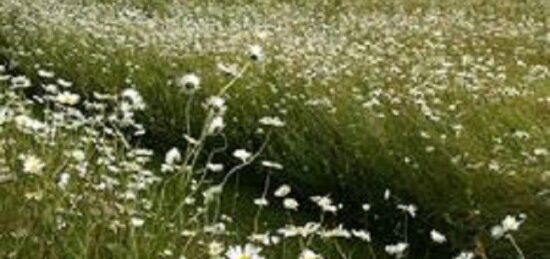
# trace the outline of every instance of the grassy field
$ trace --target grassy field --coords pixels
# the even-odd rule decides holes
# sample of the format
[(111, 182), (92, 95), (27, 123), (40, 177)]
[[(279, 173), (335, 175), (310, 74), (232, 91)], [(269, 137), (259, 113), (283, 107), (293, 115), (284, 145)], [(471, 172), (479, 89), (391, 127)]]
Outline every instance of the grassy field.
[[(298, 1), (56, 0), (7, 0), (0, 2), (0, 219), (0, 256), (20, 258), (261, 258), (404, 258), (550, 258), (550, 55), (549, 4), (544, 1), (373, 1)], [(238, 257), (238, 247), (254, 245), (247, 257)]]

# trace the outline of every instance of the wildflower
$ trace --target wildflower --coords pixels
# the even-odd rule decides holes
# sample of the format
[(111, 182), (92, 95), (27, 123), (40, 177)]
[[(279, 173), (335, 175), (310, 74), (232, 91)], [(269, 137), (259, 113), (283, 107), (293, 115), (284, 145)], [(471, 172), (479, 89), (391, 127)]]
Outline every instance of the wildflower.
[(431, 239), (436, 243), (441, 244), (446, 242), (447, 241), (445, 236), (439, 232), (435, 230), (432, 230), (430, 233)]
[(166, 249), (162, 251), (161, 255), (166, 257), (170, 257), (173, 256), (173, 251), (169, 249)]
[(387, 188), (384, 192), (384, 200), (388, 200), (391, 196), (391, 191), (388, 189)]
[(537, 148), (535, 149), (534, 150), (534, 154), (537, 156), (548, 156), (550, 153), (548, 150), (549, 149), (543, 148)]
[(500, 224), (495, 226), (491, 228), (491, 236), (496, 239), (498, 239), (510, 232), (517, 231), (522, 223), (525, 217), (524, 214), (521, 214), (520, 217), (521, 220), (519, 220), (515, 217), (510, 215), (508, 215), (502, 220)]
[(223, 253), (225, 249), (223, 244), (219, 242), (215, 241), (213, 241), (209, 243), (208, 248), (208, 253), (210, 257), (218, 257)]
[(268, 233), (258, 234), (252, 234), (248, 239), (252, 242), (260, 243), (266, 246), (279, 244), (278, 243), (280, 242), (280, 237), (276, 236), (270, 236), (269, 231)]
[(53, 78), (55, 76), (54, 72), (43, 70), (38, 70), (38, 76), (45, 78)]
[(254, 199), (254, 204), (260, 207), (263, 207), (268, 206), (269, 203), (268, 200), (262, 197), (263, 198)]
[(474, 254), (471, 252), (461, 252), (460, 254), (453, 258), (456, 259), (472, 259), (474, 258)]
[(23, 162), (23, 172), (31, 174), (40, 175), (45, 167), (45, 163), (37, 157), (33, 155), (24, 155), (19, 158), (24, 161)]
[(74, 94), (69, 92), (61, 92), (63, 93), (59, 93), (55, 98), (55, 101), (61, 104), (72, 106), (76, 104), (77, 104), (80, 99), (80, 97), (78, 94)]
[(140, 227), (144, 225), (145, 222), (146, 221), (142, 219), (137, 217), (132, 217), (130, 220), (130, 224), (135, 227)]
[(29, 200), (40, 201), (42, 200), (44, 196), (44, 192), (40, 191), (35, 192), (25, 193), (25, 198)]
[(327, 196), (313, 196), (315, 197), (311, 197), (311, 200), (317, 204), (323, 211), (328, 212), (336, 213), (337, 209), (337, 207), (332, 204), (332, 200)]
[(202, 194), (206, 203), (213, 201), (216, 196), (221, 193), (223, 189), (221, 185), (216, 185), (209, 188), (205, 191)]
[(145, 104), (142, 97), (138, 91), (132, 88), (128, 88), (124, 90), (123, 91), (121, 95), (122, 97), (128, 99), (129, 101), (130, 108), (137, 110), (141, 110), (145, 109)]
[(207, 130), (208, 134), (214, 134), (221, 131), (225, 126), (225, 124), (222, 116), (215, 116), (211, 121)]
[(502, 226), (505, 232), (508, 231), (514, 231), (518, 230), (520, 225), (521, 225), (521, 222), (519, 221), (514, 217), (508, 214), (502, 222)]
[(84, 151), (80, 150), (75, 150), (71, 153), (72, 159), (73, 157), (76, 161), (80, 162), (84, 161), (85, 157), (86, 159), (86, 153), (85, 155)]
[(368, 242), (372, 241), (371, 240), (371, 237), (369, 232), (362, 230), (352, 230), (352, 235), (358, 238), (363, 241)]
[(278, 230), (278, 233), (282, 234), (285, 238), (291, 237), (298, 236), (298, 235), (304, 237), (304, 238), (312, 234), (317, 232), (321, 226), (320, 225), (319, 223), (309, 222), (302, 226), (300, 227), (292, 225), (286, 226), (285, 227)]
[(404, 205), (400, 204), (396, 207), (399, 209), (407, 213), (413, 218), (416, 216), (417, 207), (416, 206), (411, 204), (409, 205)]
[(72, 86), (74, 84), (71, 82), (67, 81), (60, 78), (61, 79), (59, 79), (56, 81), (58, 85), (59, 85), (63, 87), (68, 88)]
[(267, 168), (270, 168), (278, 170), (282, 170), (283, 168), (283, 166), (279, 163), (274, 162), (270, 161), (265, 161), (265, 160), (261, 162), (261, 165)]
[(266, 126), (281, 127), (282, 127), (286, 124), (278, 117), (263, 117), (258, 121), (262, 124)]
[(252, 154), (244, 149), (238, 149), (233, 152), (233, 156), (241, 160), (243, 163), (248, 162), (248, 160), (252, 155)]
[(244, 247), (240, 246), (234, 246), (230, 247), (226, 253), (226, 257), (229, 259), (264, 259), (264, 257), (259, 254), (261, 250), (261, 249), (251, 244), (246, 244)]
[(224, 167), (223, 164), (209, 163), (206, 166), (206, 168), (210, 171), (215, 173), (220, 172), (222, 171)]
[(363, 204), (362, 207), (363, 211), (367, 212), (371, 209), (371, 205), (367, 203)]
[(218, 63), (217, 66), (218, 70), (219, 70), (224, 74), (228, 76), (236, 76), (239, 74), (237, 65), (235, 64), (231, 64), (227, 66), (226, 65), (222, 63)]
[(254, 61), (262, 61), (264, 57), (263, 50), (261, 46), (257, 45), (250, 45), (248, 51), (248, 56)]
[(283, 205), (285, 209), (293, 210), (297, 210), (299, 205), (299, 204), (295, 199), (291, 198), (285, 198), (283, 201)]
[(274, 192), (274, 196), (279, 197), (284, 197), (288, 195), (291, 191), (291, 189), (289, 185), (285, 184), (283, 185), (282, 185)]
[(502, 226), (501, 225), (497, 225), (491, 228), (491, 236), (496, 239), (500, 239), (503, 235), (504, 237), (505, 232)]
[(300, 259), (323, 259), (323, 257), (321, 255), (317, 254), (311, 250), (309, 249), (305, 249), (300, 253), (299, 258)]
[(348, 238), (348, 240), (351, 236), (350, 232), (348, 230), (344, 229), (342, 225), (337, 226), (339, 227), (333, 229), (321, 232), (321, 236), (325, 238)]
[(181, 159), (181, 155), (178, 149), (174, 147), (167, 152), (165, 156), (165, 163), (168, 165), (172, 166), (179, 162)]
[(408, 247), (409, 245), (408, 243), (400, 242), (399, 243), (391, 245), (386, 245), (385, 247), (385, 251), (389, 254), (395, 256), (396, 258), (400, 258), (403, 257), (405, 251)]
[(222, 98), (218, 96), (212, 96), (207, 100), (206, 104), (208, 108), (209, 107), (213, 110), (215, 114), (219, 114), (220, 115), (224, 114), (227, 108), (225, 105), (225, 99)]
[(14, 89), (27, 88), (31, 86), (31, 82), (27, 77), (23, 76), (19, 76), (11, 78), (11, 87), (9, 88)]
[(59, 188), (61, 189), (65, 189), (68, 184), (68, 183), (70, 179), (70, 174), (69, 174), (65, 172), (60, 175), (58, 183), (57, 183)]
[(200, 79), (197, 75), (193, 73), (189, 73), (181, 77), (178, 81), (178, 86), (187, 94), (193, 94), (200, 86)]

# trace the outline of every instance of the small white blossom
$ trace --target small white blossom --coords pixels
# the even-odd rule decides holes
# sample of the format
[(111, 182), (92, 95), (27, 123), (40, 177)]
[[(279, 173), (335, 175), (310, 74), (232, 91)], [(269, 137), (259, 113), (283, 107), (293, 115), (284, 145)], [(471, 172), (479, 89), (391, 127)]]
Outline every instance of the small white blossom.
[(144, 225), (145, 221), (145, 220), (142, 219), (137, 217), (132, 217), (130, 220), (130, 224), (135, 227), (139, 227), (138, 228)]
[(223, 244), (219, 242), (215, 241), (213, 241), (209, 243), (208, 248), (208, 253), (210, 257), (217, 257), (221, 255), (224, 252), (225, 248)]
[(283, 201), (283, 205), (285, 209), (292, 210), (297, 210), (299, 206), (299, 204), (295, 199), (291, 198), (285, 198)]
[(224, 169), (224, 168), (223, 164), (215, 163), (208, 163), (206, 166), (206, 168), (210, 171), (215, 173), (220, 172)]
[(430, 232), (430, 236), (433, 242), (434, 241), (436, 243), (441, 244), (446, 242), (447, 240), (445, 236), (441, 233), (435, 230), (433, 230)]
[(70, 178), (70, 174), (66, 173), (62, 173), (60, 176), (57, 184), (60, 189), (65, 189), (69, 182)]
[(285, 124), (279, 117), (263, 117), (258, 121), (262, 124), (266, 126), (278, 127), (282, 127), (286, 125)]
[(80, 98), (81, 97), (77, 94), (75, 94), (68, 92), (64, 91), (66, 92), (59, 93), (55, 98), (55, 101), (61, 104), (66, 105), (72, 106), (77, 104), (79, 102)]
[(239, 159), (243, 162), (248, 162), (248, 160), (252, 155), (252, 154), (244, 149), (238, 149), (233, 152), (233, 156)]
[(399, 243), (385, 246), (385, 251), (389, 254), (394, 256), (397, 258), (401, 258), (403, 257), (406, 250), (409, 246), (409, 244), (408, 243), (400, 242)]
[(258, 45), (250, 45), (248, 50), (248, 54), (250, 58), (254, 61), (261, 61), (264, 59), (264, 55), (262, 47)]
[(461, 252), (460, 254), (453, 258), (456, 259), (472, 259), (474, 258), (474, 254), (471, 252)]
[(27, 88), (31, 86), (31, 82), (27, 77), (23, 76), (17, 76), (11, 78), (11, 84), (10, 88), (13, 89), (18, 89)]
[(260, 207), (264, 207), (269, 205), (269, 204), (268, 200), (262, 197), (263, 198), (258, 198), (253, 200), (254, 204)]
[(352, 235), (356, 237), (365, 242), (369, 242), (371, 241), (371, 237), (369, 232), (362, 230), (352, 230)]
[(50, 71), (42, 70), (38, 70), (38, 76), (45, 78), (53, 78), (55, 75), (55, 73)]
[(316, 253), (309, 249), (304, 249), (300, 254), (298, 258), (299, 259), (322, 259), (324, 258), (320, 255)]
[(30, 174), (40, 175), (45, 167), (45, 163), (40, 159), (34, 155), (24, 155), (19, 158), (23, 161), (23, 172)]
[(229, 247), (228, 251), (226, 253), (226, 257), (229, 259), (264, 259), (264, 257), (259, 254), (261, 252), (261, 248), (255, 246), (251, 244), (246, 244), (244, 247), (240, 246), (235, 246)]
[(265, 160), (261, 162), (261, 165), (267, 168), (270, 168), (278, 170), (282, 170), (283, 168), (283, 166), (279, 163), (271, 161), (267, 161)]
[(317, 204), (323, 211), (328, 212), (337, 213), (335, 212), (339, 209), (334, 205), (332, 204), (332, 200), (327, 196), (313, 196), (315, 197), (311, 197), (311, 200)]
[(200, 79), (197, 75), (193, 73), (190, 73), (183, 76), (177, 81), (178, 85), (185, 93), (190, 94), (194, 93), (194, 92), (200, 88)]
[(288, 195), (291, 191), (291, 189), (289, 185), (285, 184), (283, 185), (282, 185), (274, 192), (274, 196), (277, 197), (284, 197)]
[(177, 163), (181, 161), (181, 155), (179, 151), (176, 147), (174, 147), (167, 152), (165, 156), (165, 163), (168, 165), (173, 166)]
[(396, 207), (399, 209), (407, 213), (413, 218), (416, 216), (417, 207), (416, 206), (412, 204), (408, 205), (404, 205), (400, 204)]
[(225, 126), (224, 120), (222, 116), (215, 116), (211, 121), (208, 128), (208, 134), (214, 134), (219, 132), (222, 131)]

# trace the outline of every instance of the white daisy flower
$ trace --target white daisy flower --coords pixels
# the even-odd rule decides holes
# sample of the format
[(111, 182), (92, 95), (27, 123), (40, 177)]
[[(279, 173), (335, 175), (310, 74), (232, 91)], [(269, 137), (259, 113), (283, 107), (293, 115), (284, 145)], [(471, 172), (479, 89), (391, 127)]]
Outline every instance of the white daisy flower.
[(178, 85), (185, 93), (190, 94), (194, 93), (196, 90), (200, 88), (200, 79), (197, 75), (193, 73), (190, 73), (183, 76), (177, 81)]
[(279, 163), (271, 161), (267, 161), (265, 160), (261, 162), (261, 165), (265, 167), (274, 169), (278, 170), (282, 170), (283, 168), (283, 166)]
[(210, 171), (215, 173), (220, 172), (224, 169), (224, 168), (223, 164), (215, 163), (208, 163), (206, 166), (206, 168)]
[(130, 224), (133, 226), (138, 228), (144, 225), (145, 221), (146, 220), (136, 217), (132, 217), (130, 220)]
[(38, 175), (42, 174), (45, 164), (43, 161), (34, 155), (24, 155), (19, 158), (23, 161), (23, 172), (30, 174)]
[(262, 47), (258, 45), (250, 45), (248, 51), (248, 56), (254, 61), (261, 61), (264, 59), (264, 55)]
[(283, 201), (283, 205), (285, 209), (292, 210), (297, 210), (299, 206), (299, 204), (295, 199), (291, 198), (285, 198)]
[(399, 243), (385, 246), (385, 251), (389, 254), (394, 256), (397, 258), (401, 258), (403, 257), (405, 252), (409, 246), (409, 244), (408, 243), (400, 242)]
[(299, 258), (300, 259), (322, 259), (324, 258), (320, 255), (316, 253), (309, 249), (305, 249), (300, 253)]
[(472, 259), (474, 258), (474, 254), (471, 252), (461, 252), (460, 254), (453, 258), (456, 259)]
[(238, 149), (233, 152), (233, 156), (239, 159), (244, 163), (244, 162), (248, 162), (248, 160), (252, 155), (252, 154), (244, 149)]
[(218, 257), (224, 252), (225, 248), (223, 244), (219, 242), (215, 241), (213, 241), (209, 243), (208, 248), (208, 253), (210, 257)]
[(181, 154), (177, 148), (175, 147), (174, 147), (167, 152), (165, 156), (165, 163), (168, 165), (172, 166), (181, 161)]
[(267, 199), (262, 197), (263, 198), (258, 198), (253, 200), (254, 204), (260, 207), (265, 207), (269, 205), (269, 203)]
[(218, 133), (223, 130), (223, 129), (225, 126), (224, 120), (222, 116), (215, 116), (210, 123), (208, 127), (208, 134), (213, 134)]
[(10, 89), (18, 89), (27, 88), (31, 86), (31, 82), (27, 77), (23, 76), (18, 76), (16, 77), (12, 77), (10, 81), (11, 83)]
[(279, 197), (284, 197), (288, 195), (291, 191), (291, 189), (289, 185), (285, 184), (283, 185), (282, 185), (274, 192), (274, 196)]
[(261, 252), (261, 248), (255, 246), (251, 244), (246, 244), (244, 247), (240, 246), (235, 246), (229, 247), (228, 251), (226, 253), (226, 257), (229, 259), (264, 259), (264, 257), (259, 254)]
[(42, 70), (38, 70), (38, 76), (45, 78), (53, 78), (55, 75), (55, 73), (51, 71)]
[(72, 106), (77, 104), (79, 102), (80, 98), (81, 97), (77, 94), (72, 93), (68, 92), (64, 91), (66, 92), (59, 93), (55, 98), (55, 101), (61, 104), (66, 105)]
[(258, 121), (262, 124), (266, 126), (278, 127), (282, 127), (286, 125), (285, 124), (279, 117), (263, 117)]
[(441, 233), (435, 230), (433, 230), (430, 232), (430, 236), (433, 242), (434, 241), (436, 243), (441, 244), (446, 242), (447, 240), (445, 236)]

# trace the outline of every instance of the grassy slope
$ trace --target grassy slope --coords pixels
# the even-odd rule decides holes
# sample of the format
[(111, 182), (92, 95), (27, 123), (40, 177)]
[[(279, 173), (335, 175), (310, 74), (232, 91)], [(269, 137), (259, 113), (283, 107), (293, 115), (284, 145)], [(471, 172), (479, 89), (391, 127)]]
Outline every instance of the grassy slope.
[[(510, 142), (505, 144), (509, 153), (497, 158), (504, 161), (517, 159), (518, 151), (550, 145), (548, 127), (550, 119), (547, 115), (548, 106), (537, 102), (535, 97), (548, 95), (545, 81), (534, 87), (536, 96), (498, 101), (472, 100), (469, 95), (459, 91), (446, 93), (445, 100), (461, 100), (465, 109), (461, 121), (467, 130), (459, 140), (443, 144), (435, 142), (436, 152), (429, 155), (424, 154), (425, 140), (414, 134), (424, 129), (433, 135), (452, 132), (444, 123), (434, 124), (418, 113), (412, 104), (406, 103), (399, 107), (402, 116), (396, 119), (374, 119), (372, 115), (354, 112), (357, 106), (350, 101), (350, 91), (339, 90), (333, 100), (338, 109), (335, 114), (302, 106), (303, 100), (287, 99), (287, 127), (284, 132), (275, 136), (267, 156), (285, 163), (288, 179), (298, 179), (305, 193), (331, 191), (336, 195), (340, 194), (351, 200), (366, 194), (371, 197), (379, 197), (385, 188), (389, 187), (408, 200), (420, 204), (427, 218), (458, 232), (473, 226), (473, 231), (486, 230), (487, 222), (495, 222), (505, 214), (523, 211), (529, 214), (526, 234), (519, 238), (533, 256), (547, 255), (548, 251), (544, 244), (550, 242), (547, 235), (549, 207), (533, 195), (548, 186), (536, 174), (548, 169), (548, 160), (525, 166), (520, 160), (516, 162), (517, 177), (497, 175), (485, 169), (472, 173), (465, 172), (464, 165), (457, 166), (450, 162), (451, 155), (468, 153), (478, 161), (489, 161), (492, 157), (492, 138), (519, 128), (531, 129), (532, 137), (529, 143)], [(211, 72), (216, 60), (206, 56), (157, 60), (158, 50), (151, 48), (135, 53), (130, 49), (118, 49), (114, 52), (104, 52), (101, 40), (91, 39), (87, 47), (69, 39), (86, 37), (76, 30), (51, 39), (45, 31), (31, 33), (23, 42), (28, 50), (43, 48), (44, 54), (20, 58), (23, 71), (28, 69), (36, 62), (54, 62), (56, 72), (82, 86), (84, 92), (97, 88), (110, 90), (122, 86), (127, 73), (124, 63), (129, 60), (141, 66), (142, 73), (136, 73), (134, 80), (152, 107), (150, 113), (142, 119), (151, 127), (150, 144), (162, 150), (178, 142), (184, 118), (185, 98), (177, 95), (175, 90), (159, 90), (159, 86), (189, 67), (201, 72), (206, 93), (221, 84), (219, 76)], [(270, 63), (263, 69), (254, 70), (237, 85), (230, 104), (231, 114), (238, 118), (239, 125), (231, 125), (229, 135), (234, 144), (250, 141), (253, 132), (252, 123), (265, 113), (254, 108), (259, 105), (276, 101), (281, 95), (264, 90), (245, 91), (246, 84), (271, 84), (282, 87), (281, 78), (291, 78), (294, 71), (287, 71), (278, 64)], [(86, 63), (84, 57), (101, 51), (112, 60), (110, 74), (99, 72), (104, 64)], [(312, 93), (298, 87), (290, 87), (291, 95), (322, 96), (329, 90), (321, 87)], [(540, 63), (549, 58), (541, 46), (534, 45), (535, 53), (530, 59), (534, 63)], [(338, 81), (343, 88), (361, 83), (363, 79), (358, 76)], [(509, 44), (523, 45), (523, 42), (498, 42), (497, 38), (489, 40), (504, 49)], [(414, 167), (403, 162), (403, 157), (413, 155), (419, 166)], [(471, 219), (468, 214), (475, 209), (482, 210), (481, 219)], [(5, 46), (14, 46), (10, 34), (5, 34)], [(388, 87), (400, 87), (398, 83)], [(281, 72), (273, 75), (268, 71)]]

